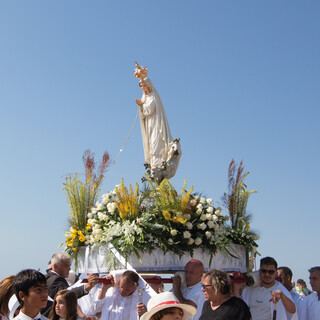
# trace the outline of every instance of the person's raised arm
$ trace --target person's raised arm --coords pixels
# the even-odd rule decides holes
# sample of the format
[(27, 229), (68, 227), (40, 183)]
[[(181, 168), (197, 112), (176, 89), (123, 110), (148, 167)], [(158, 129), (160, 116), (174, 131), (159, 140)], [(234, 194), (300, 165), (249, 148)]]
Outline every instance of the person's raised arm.
[(102, 283), (102, 286), (98, 296), (98, 299), (101, 300), (104, 298), (106, 293), (109, 288), (114, 286), (114, 279), (110, 274), (109, 276), (105, 276), (102, 278), (104, 278), (111, 281), (109, 282), (111, 283), (106, 284), (108, 283)]

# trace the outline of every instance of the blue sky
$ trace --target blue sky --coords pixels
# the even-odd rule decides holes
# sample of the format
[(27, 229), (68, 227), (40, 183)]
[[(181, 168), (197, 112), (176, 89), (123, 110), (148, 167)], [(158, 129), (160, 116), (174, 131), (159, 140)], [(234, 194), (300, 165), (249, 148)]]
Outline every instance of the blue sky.
[[(20, 1), (6, 1), (0, 2), (0, 113), (1, 155), (0, 212), (1, 220), (0, 247), (2, 254), (1, 278), (25, 268), (39, 268), (44, 272), (48, 260), (64, 240), (64, 233), (68, 228), (68, 207), (62, 187), (66, 175), (76, 172), (83, 174), (82, 153), (90, 148), (99, 160), (106, 149), (114, 160), (129, 133), (137, 111), (134, 99), (142, 97), (137, 80), (133, 77), (134, 61), (148, 66), (149, 74), (163, 101), (173, 137), (181, 137), (183, 155), (173, 183), (179, 190), (185, 177), (189, 187), (194, 186), (195, 190), (213, 198), (216, 205), (227, 188), (227, 169), (231, 159), (242, 160), (250, 174), (246, 180), (249, 189), (259, 190), (249, 200), (248, 210), (253, 214), (252, 227), (260, 233), (259, 250), (262, 256), (272, 255), (280, 265), (291, 266), (295, 279), (308, 277), (307, 269), (320, 264), (319, 257), (314, 249), (319, 240), (319, 136), (320, 68), (319, 21), (320, 3), (316, 1), (174, 1)], [(124, 151), (105, 176), (101, 194), (109, 191), (124, 178), (126, 184), (138, 182), (143, 174), (143, 153), (140, 129), (138, 122)]]

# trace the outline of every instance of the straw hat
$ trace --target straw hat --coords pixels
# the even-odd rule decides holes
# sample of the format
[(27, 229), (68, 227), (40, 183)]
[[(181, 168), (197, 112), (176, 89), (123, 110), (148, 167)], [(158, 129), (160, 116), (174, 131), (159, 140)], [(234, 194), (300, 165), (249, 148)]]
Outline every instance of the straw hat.
[(141, 316), (140, 320), (148, 320), (156, 313), (161, 310), (168, 308), (176, 307), (182, 309), (183, 311), (183, 320), (188, 320), (194, 316), (196, 312), (196, 308), (190, 305), (185, 304), (181, 304), (174, 294), (171, 292), (164, 292), (156, 295), (151, 298), (150, 299), (147, 305), (148, 312), (147, 312)]

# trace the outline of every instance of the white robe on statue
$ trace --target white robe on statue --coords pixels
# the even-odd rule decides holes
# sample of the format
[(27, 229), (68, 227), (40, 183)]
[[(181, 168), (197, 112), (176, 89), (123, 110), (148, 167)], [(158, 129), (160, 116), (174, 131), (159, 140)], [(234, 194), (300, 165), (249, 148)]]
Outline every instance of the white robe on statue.
[(172, 138), (165, 111), (163, 107), (161, 99), (151, 81), (147, 78), (139, 82), (145, 82), (152, 91), (148, 96), (144, 92), (141, 100), (143, 101), (142, 112), (140, 109), (140, 119), (144, 152), (145, 160), (151, 167), (160, 167), (163, 161), (167, 161), (170, 141), (171, 143)]

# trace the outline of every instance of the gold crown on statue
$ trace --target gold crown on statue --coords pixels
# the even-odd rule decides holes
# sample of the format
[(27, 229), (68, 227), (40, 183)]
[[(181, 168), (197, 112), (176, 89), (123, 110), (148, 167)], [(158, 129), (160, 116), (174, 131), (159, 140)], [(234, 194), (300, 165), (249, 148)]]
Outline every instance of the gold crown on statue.
[(147, 76), (147, 71), (148, 71), (147, 67), (142, 66), (138, 66), (140, 65), (135, 61), (136, 67), (134, 70), (134, 76), (137, 78), (141, 79), (145, 79)]

